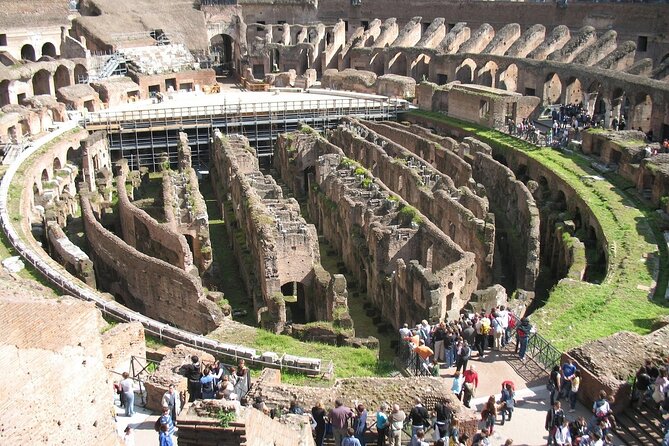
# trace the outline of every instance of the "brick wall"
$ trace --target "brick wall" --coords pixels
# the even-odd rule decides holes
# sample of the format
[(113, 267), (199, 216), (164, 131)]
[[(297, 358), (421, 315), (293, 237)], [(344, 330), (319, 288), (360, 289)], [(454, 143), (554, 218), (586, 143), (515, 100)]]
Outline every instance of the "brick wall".
[(146, 346), (143, 326), (138, 322), (130, 322), (116, 325), (101, 335), (103, 355), (105, 359), (105, 368), (118, 374), (125, 372), (131, 372), (131, 358), (134, 357), (140, 362), (135, 362), (134, 366), (137, 373), (145, 363), (146, 355)]
[(206, 298), (199, 280), (180, 269), (163, 261), (141, 253), (107, 230), (98, 222), (94, 214), (88, 197), (82, 194), (81, 200), (85, 231), (91, 250), (91, 254), (98, 272), (98, 283), (125, 300), (128, 305), (138, 308), (147, 316), (174, 324), (182, 328), (198, 333), (206, 333), (215, 329), (223, 320), (222, 312), (217, 305)]

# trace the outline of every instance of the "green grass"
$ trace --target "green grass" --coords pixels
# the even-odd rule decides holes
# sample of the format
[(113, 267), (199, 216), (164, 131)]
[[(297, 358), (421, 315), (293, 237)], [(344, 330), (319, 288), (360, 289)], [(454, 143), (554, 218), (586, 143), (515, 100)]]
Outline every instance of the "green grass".
[[(605, 238), (608, 242), (608, 268), (605, 280), (599, 285), (568, 280), (561, 281), (552, 289), (545, 305), (534, 313), (533, 320), (542, 335), (553, 342), (557, 348), (564, 350), (625, 330), (645, 334), (650, 331), (653, 321), (661, 316), (669, 314), (669, 308), (664, 298), (669, 269), (666, 248), (656, 242), (662, 239), (657, 227), (653, 210), (625, 192), (629, 184), (616, 175), (607, 175), (607, 181), (592, 181), (582, 178), (588, 175), (602, 175), (590, 168), (590, 160), (579, 154), (567, 154), (547, 148), (540, 148), (502, 133), (453, 119), (437, 113), (417, 111), (409, 114), (431, 119), (463, 129), (499, 151), (521, 151), (551, 170), (583, 198), (601, 225)], [(659, 259), (659, 276), (654, 298), (650, 299), (646, 290), (637, 288), (650, 286), (652, 282), (652, 258)]]

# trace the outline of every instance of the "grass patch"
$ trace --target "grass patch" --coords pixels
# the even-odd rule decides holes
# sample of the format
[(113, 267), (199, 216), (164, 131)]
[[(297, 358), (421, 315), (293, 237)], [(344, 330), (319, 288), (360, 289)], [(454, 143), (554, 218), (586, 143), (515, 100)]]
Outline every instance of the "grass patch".
[(166, 346), (166, 344), (156, 337), (148, 334), (145, 334), (145, 344), (147, 348), (152, 349), (158, 349), (164, 346)]
[[(536, 311), (533, 319), (542, 334), (558, 348), (564, 350), (625, 330), (643, 334), (649, 333), (653, 320), (669, 313), (669, 307), (664, 299), (669, 268), (666, 248), (657, 240), (662, 240), (653, 210), (625, 192), (630, 184), (617, 175), (607, 175), (607, 181), (591, 181), (586, 176), (601, 175), (590, 167), (591, 160), (579, 154), (564, 153), (548, 148), (540, 148), (502, 133), (431, 112), (416, 111), (409, 114), (437, 121), (466, 131), (499, 151), (521, 151), (551, 170), (584, 199), (601, 225), (607, 243), (608, 268), (605, 279), (598, 285), (570, 280), (562, 280), (552, 289), (545, 305)], [(655, 259), (659, 264), (658, 284), (653, 298), (649, 299), (648, 292), (638, 287), (647, 287), (652, 283), (654, 266), (650, 259)]]

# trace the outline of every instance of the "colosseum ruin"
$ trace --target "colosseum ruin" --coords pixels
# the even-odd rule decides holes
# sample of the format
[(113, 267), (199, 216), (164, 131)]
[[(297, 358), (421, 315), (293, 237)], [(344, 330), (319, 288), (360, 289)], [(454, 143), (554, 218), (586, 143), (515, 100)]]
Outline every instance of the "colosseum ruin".
[[(550, 405), (545, 383), (552, 368), (573, 361), (581, 375), (577, 415), (591, 416), (593, 404), (604, 391), (615, 414), (614, 445), (650, 445), (668, 441), (669, 396), (660, 376), (652, 400), (638, 401), (639, 379), (669, 367), (669, 12), (666, 2), (556, 2), (425, 0), (412, 1), (324, 0), (27, 0), (2, 2), (0, 37), (0, 217), (2, 232), (0, 280), (0, 358), (10, 374), (1, 384), (0, 444), (122, 445), (128, 425), (137, 445), (158, 444), (153, 428), (172, 384), (182, 405), (174, 445), (321, 445), (312, 435), (309, 416), (285, 409), (297, 402), (307, 412), (321, 400), (327, 411), (338, 401), (370, 410), (366, 428), (355, 435), (377, 445), (379, 404), (396, 402), (408, 414), (419, 397), (430, 411), (441, 402), (460, 423), (460, 437), (480, 437), (479, 414), (489, 394), (499, 395), (499, 382), (515, 381), (518, 413), (506, 426), (496, 426), (492, 444), (546, 444), (543, 422)], [(470, 408), (452, 389), (458, 335), (474, 343), (472, 359), (481, 383)], [(206, 369), (235, 381), (233, 396), (199, 398), (187, 376), (195, 355)], [(133, 395), (136, 414), (129, 418), (121, 407), (123, 390)], [(498, 337), (480, 326), (484, 319), (500, 326)], [(534, 328), (527, 333), (512, 327), (526, 318)], [(405, 443), (413, 434), (410, 421), (404, 428)]]

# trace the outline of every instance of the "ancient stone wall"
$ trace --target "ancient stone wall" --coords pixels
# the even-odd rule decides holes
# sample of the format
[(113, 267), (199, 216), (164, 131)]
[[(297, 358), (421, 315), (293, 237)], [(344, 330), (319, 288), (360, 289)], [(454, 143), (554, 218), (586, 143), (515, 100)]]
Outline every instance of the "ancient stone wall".
[(331, 132), (328, 137), (331, 142), (342, 148), (347, 156), (359, 162), (389, 188), (417, 208), (452, 238), (454, 242), (465, 250), (474, 253), (476, 258), (477, 278), (483, 284), (492, 284), (492, 268), (495, 232), (494, 222), (487, 220), (487, 202), (478, 202), (486, 207), (475, 209), (483, 214), (480, 218), (456, 199), (459, 194), (451, 179), (433, 168), (425, 160), (415, 157), (412, 152), (390, 140), (377, 134), (356, 120), (344, 119), (344, 125)]
[(143, 210), (131, 203), (127, 195), (126, 184), (128, 173), (128, 164), (124, 158), (121, 162), (121, 173), (116, 179), (119, 216), (124, 241), (130, 246), (148, 256), (162, 260), (187, 272), (191, 272), (193, 267), (192, 254), (184, 236), (174, 231), (169, 225), (160, 223)]
[[(286, 304), (281, 288), (288, 283), (296, 282), (308, 289), (322, 287), (326, 281), (319, 277), (314, 285), (316, 265), (321, 264), (316, 230), (313, 225), (308, 225), (300, 215), (300, 209), (296, 200), (284, 198), (281, 189), (271, 177), (263, 175), (259, 170), (257, 157), (245, 138), (240, 136), (224, 137), (218, 133), (214, 141), (212, 179), (216, 189), (220, 189), (218, 199), (222, 207), (232, 208), (234, 222), (226, 218), (227, 227), (232, 235), (241, 229), (240, 235), (245, 242), (234, 247), (241, 263), (249, 264), (246, 273), (250, 295), (253, 289), (258, 290), (253, 305), (258, 317), (267, 311), (265, 322), (275, 330), (282, 331), (286, 320), (285, 308)], [(303, 307), (307, 321), (316, 320), (323, 315), (330, 316), (327, 320), (340, 319), (349, 320), (345, 292), (336, 292), (329, 284), (335, 278), (331, 278), (326, 287), (331, 296), (322, 303), (306, 296), (301, 296), (298, 288), (298, 304)]]
[(206, 333), (216, 328), (223, 320), (222, 310), (206, 297), (199, 280), (183, 270), (164, 261), (141, 253), (107, 230), (98, 222), (91, 206), (90, 199), (86, 194), (82, 194), (81, 201), (84, 226), (97, 273), (98, 282), (102, 287), (123, 300), (125, 304), (140, 311), (148, 316), (197, 333)]
[(49, 250), (51, 257), (62, 265), (68, 272), (81, 280), (89, 286), (95, 288), (95, 274), (92, 262), (86, 253), (79, 247), (72, 243), (59, 225), (53, 221), (48, 221), (46, 227), (46, 233), (49, 244)]
[(121, 380), (120, 375), (124, 372), (128, 372), (132, 374), (133, 366), (137, 374), (146, 363), (146, 346), (144, 329), (140, 322), (125, 323), (118, 324), (105, 331), (101, 336), (103, 354), (105, 359), (105, 369), (114, 374), (116, 380)]
[(3, 335), (0, 341), (0, 362), (6, 365), (0, 385), (0, 403), (3, 409), (0, 415), (0, 444), (78, 444), (117, 445), (118, 438), (110, 412), (113, 408), (112, 399), (112, 383), (104, 366), (103, 348), (99, 331), (104, 322), (94, 305), (66, 297), (55, 299), (43, 299), (33, 296), (24, 298), (4, 296), (0, 304), (0, 324), (3, 328)]
[(107, 195), (105, 190), (111, 187), (112, 170), (108, 144), (105, 132), (97, 131), (92, 133), (85, 139), (81, 141), (81, 170), (83, 179), (90, 187), (93, 192), (101, 189), (103, 194)]
[(528, 290), (533, 290), (539, 271), (539, 212), (531, 194), (525, 185), (516, 179), (512, 171), (495, 160), (489, 155), (477, 151), (472, 164), (474, 178), (485, 186), (490, 202), (491, 208), (495, 214), (498, 231), (500, 222), (506, 235), (509, 239), (511, 244), (508, 259), (514, 266), (517, 287)]
[(315, 170), (315, 187), (310, 187), (309, 196), (310, 213), (324, 235), (340, 254), (348, 268), (359, 282), (365, 284), (369, 295), (384, 317), (396, 327), (407, 321), (411, 323), (425, 318), (434, 320), (455, 314), (477, 286), (473, 254), (464, 252), (424, 216), (397, 197), (391, 199), (392, 194), (383, 184), (367, 174), (362, 180), (354, 174), (356, 167), (337, 154), (319, 157)]

